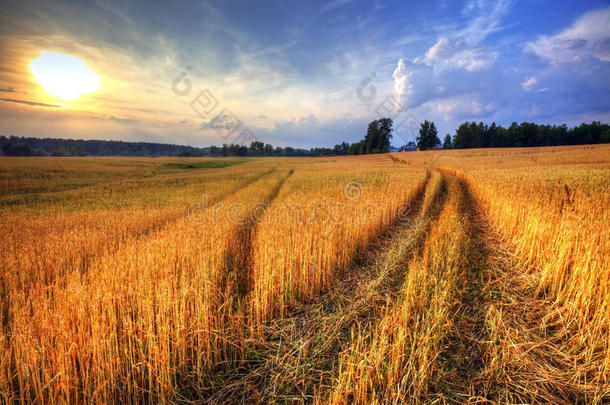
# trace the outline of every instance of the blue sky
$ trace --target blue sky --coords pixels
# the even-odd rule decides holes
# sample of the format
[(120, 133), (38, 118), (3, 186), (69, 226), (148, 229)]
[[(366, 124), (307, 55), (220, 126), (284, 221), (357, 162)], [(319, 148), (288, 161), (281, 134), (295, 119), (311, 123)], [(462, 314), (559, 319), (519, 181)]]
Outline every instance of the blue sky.
[[(192, 144), (200, 146), (254, 138), (280, 146), (331, 146), (342, 141), (354, 142), (363, 136), (368, 122), (383, 115), (394, 117), (397, 130), (393, 144), (399, 145), (415, 137), (414, 125), (426, 119), (435, 121), (441, 135), (452, 133), (461, 121), (472, 120), (505, 124), (523, 121), (575, 125), (583, 121), (599, 120), (610, 123), (610, 3), (606, 1), (437, 1), (419, 2), (335, 0), (328, 2), (275, 1), (271, 2), (112, 2), (99, 0), (95, 2), (4, 1), (0, 24), (0, 133), (17, 135), (138, 140)], [(43, 50), (68, 54), (82, 59), (101, 79), (101, 89), (70, 104), (48, 97), (39, 87), (26, 67)], [(201, 91), (212, 101), (203, 112)], [(190, 92), (174, 90), (185, 88), (185, 78), (190, 84)]]

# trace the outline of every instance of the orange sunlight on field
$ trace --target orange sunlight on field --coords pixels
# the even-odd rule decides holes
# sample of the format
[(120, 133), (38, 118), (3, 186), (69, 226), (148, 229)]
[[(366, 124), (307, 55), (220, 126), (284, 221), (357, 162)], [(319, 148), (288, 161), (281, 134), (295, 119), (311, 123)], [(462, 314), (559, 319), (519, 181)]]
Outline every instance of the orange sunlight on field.
[(610, 146), (410, 152), (361, 156), (303, 158), (0, 158), (0, 249), (0, 400), (7, 403), (266, 402), (366, 403), (495, 401), (500, 402), (602, 403), (610, 398), (610, 234)]

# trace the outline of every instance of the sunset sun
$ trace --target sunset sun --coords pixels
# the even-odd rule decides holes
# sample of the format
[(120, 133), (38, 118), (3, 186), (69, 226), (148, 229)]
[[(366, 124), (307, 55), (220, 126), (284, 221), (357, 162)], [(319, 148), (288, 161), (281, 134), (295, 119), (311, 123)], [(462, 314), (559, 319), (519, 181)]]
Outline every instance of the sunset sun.
[(98, 90), (100, 88), (99, 77), (92, 71), (87, 66), (85, 62), (73, 56), (60, 53), (46, 51), (42, 51), (39, 57), (31, 61), (30, 68), (35, 77), (36, 81), (43, 87), (46, 93), (52, 96), (68, 100), (74, 100), (85, 94)]

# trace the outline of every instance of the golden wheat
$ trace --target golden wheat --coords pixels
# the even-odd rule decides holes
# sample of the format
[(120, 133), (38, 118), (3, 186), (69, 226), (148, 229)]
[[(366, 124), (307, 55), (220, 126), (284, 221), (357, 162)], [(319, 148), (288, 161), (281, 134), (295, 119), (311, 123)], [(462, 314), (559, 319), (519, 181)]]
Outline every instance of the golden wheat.
[(262, 402), (281, 401), (368, 403), (451, 401), (601, 403), (610, 398), (610, 265), (609, 260), (610, 146), (596, 146), (420, 152), (352, 157), (241, 159), (57, 158), (0, 159), (0, 249), (0, 401), (10, 403), (188, 402), (193, 400)]

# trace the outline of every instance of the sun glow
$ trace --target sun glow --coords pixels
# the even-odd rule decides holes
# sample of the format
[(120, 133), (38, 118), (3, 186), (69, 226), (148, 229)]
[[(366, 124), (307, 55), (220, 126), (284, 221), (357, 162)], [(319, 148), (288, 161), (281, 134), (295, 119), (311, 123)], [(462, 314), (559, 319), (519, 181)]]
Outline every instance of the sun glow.
[(35, 77), (36, 81), (43, 87), (46, 93), (52, 96), (68, 100), (74, 100), (85, 94), (98, 90), (100, 88), (99, 77), (92, 71), (87, 66), (85, 62), (73, 56), (54, 52), (42, 51), (40, 57), (33, 59), (30, 63), (30, 68)]

